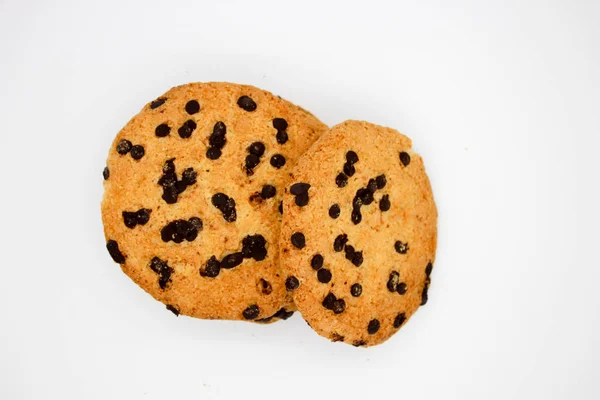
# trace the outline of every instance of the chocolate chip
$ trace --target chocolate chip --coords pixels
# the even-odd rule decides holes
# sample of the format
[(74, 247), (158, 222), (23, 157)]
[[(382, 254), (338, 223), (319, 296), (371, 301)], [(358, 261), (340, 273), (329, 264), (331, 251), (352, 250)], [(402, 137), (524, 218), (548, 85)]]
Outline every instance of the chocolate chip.
[(324, 283), (328, 283), (330, 282), (332, 278), (332, 274), (328, 269), (322, 268), (318, 270), (317, 275), (319, 282)]
[(176, 203), (178, 198), (178, 194), (177, 190), (175, 186), (164, 187), (163, 192), (162, 198), (167, 204), (172, 204)]
[(252, 320), (258, 317), (258, 316), (260, 312), (259, 307), (256, 305), (251, 305), (244, 310), (242, 314), (245, 320)]
[(303, 207), (307, 205), (309, 201), (309, 197), (308, 193), (304, 193), (297, 196), (295, 196), (295, 204), (300, 207)]
[(206, 152), (206, 155), (208, 159), (214, 160), (219, 159), (222, 153), (221, 149), (217, 147), (209, 147)]
[(175, 169), (174, 158), (167, 160), (163, 166), (163, 173), (166, 174), (171, 174), (175, 173)]
[(338, 299), (333, 303), (332, 310), (335, 314), (341, 314), (345, 309), (345, 305), (346, 307), (345, 301), (342, 299)]
[(167, 98), (161, 97), (151, 102), (150, 107), (152, 109), (158, 108), (166, 102)]
[(330, 292), (324, 299), (322, 303), (322, 304), (326, 309), (333, 310), (334, 304), (337, 300), (336, 296), (332, 293)]
[(181, 138), (187, 138), (191, 137), (192, 133), (196, 129), (197, 125), (193, 120), (187, 120), (187, 121), (183, 123), (181, 127), (178, 129), (178, 133)]
[(175, 186), (178, 180), (176, 174), (173, 172), (167, 172), (169, 173), (164, 173), (158, 181), (157, 183), (162, 186), (165, 187), (171, 186)]
[(282, 320), (286, 320), (291, 317), (294, 313), (293, 311), (288, 311), (284, 309), (286, 308), (280, 308), (276, 313), (269, 317), (256, 320), (256, 322), (266, 323), (270, 322), (274, 319), (277, 318)]
[(249, 153), (254, 155), (260, 157), (264, 154), (265, 150), (265, 145), (261, 142), (254, 142), (246, 149)]
[(294, 313), (293, 311), (288, 311), (284, 309), (286, 308), (282, 308), (273, 316), (276, 318), (278, 318), (282, 320), (286, 320), (291, 317)]
[(225, 139), (226, 131), (226, 125), (222, 121), (218, 121), (213, 127), (213, 131), (209, 138), (209, 147), (206, 153), (208, 159), (215, 160), (221, 157), (222, 151), (221, 149), (225, 146), (226, 142), (226, 137)]
[(211, 199), (212, 205), (219, 209), (220, 209), (225, 207), (228, 199), (229, 199), (229, 197), (223, 193), (218, 193), (214, 194)]
[(301, 249), (305, 247), (305, 235), (300, 232), (296, 232), (291, 235), (291, 241), (294, 246), (299, 249)]
[(351, 150), (346, 153), (346, 159), (348, 163), (353, 164), (354, 164), (359, 161), (359, 159), (357, 153)]
[(195, 114), (200, 111), (200, 104), (195, 100), (191, 100), (187, 102), (185, 106), (185, 110), (188, 114), (192, 115)]
[(193, 168), (188, 168), (183, 171), (182, 176), (182, 181), (187, 185), (193, 185), (195, 182), (196, 184), (197, 174)]
[(223, 148), (226, 143), (226, 139), (224, 135), (216, 135), (213, 133), (209, 138), (209, 145), (213, 147)]
[(106, 247), (110, 255), (114, 261), (115, 262), (120, 264), (124, 264), (125, 262), (125, 257), (121, 252), (119, 249), (118, 243), (116, 241), (112, 240), (108, 240)]
[(274, 186), (270, 185), (264, 185), (261, 191), (261, 197), (264, 199), (268, 199), (274, 197), (276, 194), (276, 189)]
[(285, 119), (281, 118), (274, 118), (272, 122), (274, 128), (278, 130), (279, 131), (283, 131), (287, 129), (288, 125), (287, 121)]
[(260, 161), (260, 157), (264, 154), (265, 150), (264, 144), (260, 142), (255, 142), (248, 146), (247, 151), (250, 153), (246, 156), (245, 163), (246, 174), (250, 176), (254, 174), (253, 168), (254, 168), (258, 165)]
[[(169, 186), (175, 191), (177, 195), (182, 193), (183, 192), (184, 192), (187, 187), (186, 183), (180, 180), (177, 180), (177, 176), (173, 175), (174, 181), (167, 186)], [(165, 184), (165, 190), (166, 188), (167, 184), (166, 186)]]
[(279, 204), (278, 210), (280, 214), (283, 214), (283, 203), (281, 200)]
[(290, 193), (296, 196), (306, 193), (307, 193), (311, 186), (311, 185), (307, 183), (300, 182), (298, 183), (294, 183), (290, 188)]
[(274, 167), (278, 169), (284, 166), (286, 162), (286, 160), (284, 156), (280, 154), (276, 154), (272, 156), (270, 160), (270, 164)]
[(178, 195), (181, 193), (190, 185), (194, 184), (196, 181), (196, 172), (191, 168), (187, 168), (182, 174), (182, 180), (178, 180), (175, 171), (174, 159), (167, 160), (163, 166), (163, 174), (157, 183), (163, 187), (163, 193), (162, 198), (169, 204), (177, 203)]
[(174, 220), (161, 229), (161, 239), (165, 242), (172, 241), (176, 243), (180, 243), (186, 240), (190, 242), (196, 239), (198, 232), (202, 227), (202, 221), (198, 218), (188, 220), (190, 221), (182, 220)]
[(272, 287), (270, 283), (264, 279), (261, 278), (259, 281), (259, 288), (262, 294), (267, 295), (271, 294), (272, 292)]
[(399, 156), (401, 162), (404, 166), (408, 166), (410, 163), (411, 159), (409, 154), (405, 152), (401, 152), (400, 151)]
[(249, 235), (245, 237), (242, 241), (242, 249), (241, 253), (244, 258), (252, 258), (257, 261), (261, 261), (265, 259), (267, 255), (266, 244), (267, 243), (263, 236), (259, 234), (255, 235)]
[(392, 271), (389, 276), (388, 278), (387, 287), (390, 292), (396, 292), (398, 285), (400, 277), (399, 273), (396, 271)]
[(353, 297), (357, 297), (361, 296), (362, 292), (362, 287), (360, 284), (356, 283), (352, 285), (350, 290), (351, 294)]
[(221, 268), (230, 269), (238, 266), (242, 263), (243, 259), (242, 253), (241, 252), (238, 252), (227, 255), (221, 261)]
[(364, 260), (362, 251), (358, 251), (353, 253), (350, 260), (354, 266), (355, 265), (356, 267), (360, 267), (362, 264)]
[(154, 257), (151, 261), (149, 266), (152, 271), (159, 275), (158, 283), (160, 288), (165, 289), (171, 280), (171, 276), (174, 271), (174, 269), (168, 266), (168, 262), (164, 261), (157, 257)]
[(329, 209), (329, 216), (334, 219), (336, 219), (339, 217), (340, 213), (340, 208), (338, 204), (333, 204)]
[(311, 266), (314, 270), (318, 270), (322, 268), (324, 260), (323, 256), (320, 254), (316, 254), (312, 257), (311, 262)]
[(217, 193), (211, 197), (212, 203), (215, 207), (221, 211), (224, 219), (228, 222), (234, 222), (237, 217), (235, 206), (236, 206), (235, 200), (226, 195), (222, 193)]
[(355, 251), (354, 247), (350, 245), (346, 245), (344, 249), (345, 251), (345, 258), (351, 262), (356, 266), (359, 267), (363, 262), (364, 261), (362, 251)]
[(405, 322), (406, 318), (405, 313), (399, 313), (395, 318), (393, 323), (393, 327), (396, 328), (398, 328)]
[(302, 207), (308, 204), (309, 200), (308, 189), (310, 188), (310, 184), (304, 183), (294, 183), (290, 188), (290, 193), (295, 196), (295, 201), (296, 205)]
[(363, 201), (363, 204), (369, 204), (371, 203), (373, 198), (372, 195), (378, 188), (377, 183), (375, 179), (369, 179), (367, 186), (367, 189), (370, 194), (369, 198), (371, 199), (370, 202)]
[(221, 266), (219, 261), (218, 261), (214, 255), (206, 262), (206, 264), (202, 270), (202, 267), (199, 271), (201, 276), (206, 277), (215, 277), (219, 275)]
[(253, 154), (246, 155), (245, 164), (248, 175), (252, 175), (253, 173), (252, 169), (256, 167), (259, 163), (261, 159), (257, 156)]
[(331, 341), (334, 342), (344, 341), (345, 337), (337, 333), (333, 333), (331, 337)]
[(185, 236), (185, 239), (189, 242), (195, 240), (198, 235), (198, 231), (194, 229), (189, 231), (188, 231)]
[(188, 221), (197, 231), (201, 231), (203, 228), (203, 224), (201, 219), (197, 217), (191, 217)]
[(335, 238), (333, 247), (335, 252), (341, 252), (348, 240), (347, 235), (345, 234), (340, 234)]
[(341, 188), (345, 187), (347, 185), (348, 181), (348, 177), (343, 173), (339, 173), (336, 177), (335, 182), (336, 180), (336, 185)]
[(171, 305), (166, 305), (166, 309), (170, 311), (177, 316), (181, 315), (180, 314), (180, 311), (178, 309)]
[(398, 294), (403, 295), (406, 293), (407, 289), (407, 284), (404, 282), (400, 282), (398, 285), (396, 290)]
[(133, 229), (137, 224), (137, 215), (135, 212), (131, 212), (123, 211), (122, 214), (125, 226), (131, 229)]
[(426, 277), (430, 277), (430, 276), (432, 272), (433, 266), (431, 262), (428, 262), (428, 263), (425, 270)]
[(362, 340), (358, 340), (356, 341), (355, 341), (351, 344), (355, 347), (359, 347), (364, 346), (368, 343), (366, 341)]
[(429, 285), (429, 281), (426, 281), (421, 296), (421, 301), (420, 305), (424, 305), (427, 303), (428, 299), (428, 293)]
[(225, 136), (226, 132), (226, 126), (224, 122), (220, 121), (217, 121), (213, 127), (213, 130), (212, 135), (220, 137)]
[(175, 186), (178, 194), (180, 194), (184, 192), (188, 185), (182, 180), (180, 180), (176, 182)]
[(285, 285), (287, 290), (290, 291), (294, 290), (298, 288), (300, 283), (299, 282), (297, 278), (293, 276), (289, 276), (286, 280)]
[(257, 106), (253, 99), (252, 99), (248, 96), (244, 95), (239, 98), (237, 102), (238, 106), (246, 111), (251, 112), (256, 110)]
[(384, 174), (383, 174), (376, 177), (376, 184), (378, 189), (381, 189), (385, 187), (387, 182), (386, 178)]
[(110, 172), (107, 166), (103, 169), (103, 176), (104, 180), (107, 180), (109, 178), (110, 174)]
[(188, 185), (183, 181), (182, 180), (178, 180), (173, 186), (177, 193), (178, 194), (179, 194), (183, 193), (186, 189)]
[(288, 134), (284, 131), (278, 131), (276, 134), (276, 139), (279, 144), (285, 144), (288, 140)]
[(395, 251), (401, 254), (406, 254), (409, 249), (408, 243), (404, 243), (400, 241), (396, 241), (394, 245)]
[(374, 319), (369, 322), (367, 330), (370, 335), (377, 333), (380, 328), (380, 324), (379, 320), (375, 319)]
[(174, 240), (174, 236), (176, 232), (174, 224), (169, 223), (161, 229), (161, 238), (163, 242), (168, 242)]
[(129, 140), (123, 139), (118, 143), (116, 147), (116, 152), (117, 150), (118, 154), (123, 155), (127, 154), (132, 148), (132, 144)]
[(352, 177), (355, 173), (355, 167), (351, 164), (349, 163), (345, 163), (343, 167), (343, 171), (348, 177)]
[(226, 143), (226, 139), (224, 135), (216, 135), (213, 133), (209, 138), (209, 145), (213, 147), (222, 148)]
[(389, 199), (389, 195), (387, 194), (385, 195), (383, 195), (379, 203), (379, 206), (380, 210), (384, 212), (389, 210), (391, 206)]
[(172, 204), (176, 203), (180, 193), (184, 192), (188, 186), (196, 183), (196, 173), (193, 168), (187, 168), (182, 174), (182, 179), (178, 181), (175, 171), (174, 157), (164, 162), (163, 169), (163, 174), (158, 181), (158, 184), (163, 187), (163, 193), (162, 198), (168, 204)]
[(190, 230), (194, 230), (195, 229), (192, 224), (185, 220), (178, 220), (176, 221), (175, 222), (175, 228), (176, 232), (183, 236), (185, 236)]
[(170, 133), (171, 128), (165, 123), (162, 123), (155, 128), (155, 135), (158, 137), (165, 137), (169, 135)]
[(353, 208), (360, 210), (361, 205), (369, 205), (373, 202), (374, 198), (373, 194), (376, 189), (376, 182), (371, 179), (366, 187), (358, 189), (353, 200)]
[(147, 209), (141, 209), (136, 212), (136, 216), (137, 224), (140, 225), (144, 225), (149, 221), (150, 217), (151, 210)]
[(237, 216), (235, 208), (235, 203), (233, 199), (229, 199), (233, 202), (233, 207), (229, 207), (223, 212), (223, 216), (224, 220), (228, 222), (232, 222), (236, 221)]

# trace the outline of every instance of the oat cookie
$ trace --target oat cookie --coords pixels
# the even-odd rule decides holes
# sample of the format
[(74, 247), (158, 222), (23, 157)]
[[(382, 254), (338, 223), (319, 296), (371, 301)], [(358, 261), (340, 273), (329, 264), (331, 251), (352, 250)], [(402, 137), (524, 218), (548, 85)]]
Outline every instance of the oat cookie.
[(106, 167), (103, 172), (105, 192), (101, 206), (108, 252), (130, 278), (174, 313), (209, 319), (237, 319), (268, 322), (289, 317), (293, 306), (278, 264), (279, 253), (280, 203), (291, 169), (299, 157), (327, 128), (313, 115), (272, 94), (254, 87), (227, 83), (193, 83), (174, 88), (146, 105), (119, 133), (110, 149)]
[(284, 209), (280, 242), (280, 256), (288, 290), (292, 293), (298, 310), (314, 330), (333, 341), (340, 341), (357, 346), (369, 346), (383, 342), (396, 332), (426, 300), (435, 256), (437, 212), (428, 178), (421, 157), (412, 151), (410, 139), (391, 129), (360, 121), (346, 121), (327, 132), (302, 156), (290, 176), (291, 180), (284, 194)]

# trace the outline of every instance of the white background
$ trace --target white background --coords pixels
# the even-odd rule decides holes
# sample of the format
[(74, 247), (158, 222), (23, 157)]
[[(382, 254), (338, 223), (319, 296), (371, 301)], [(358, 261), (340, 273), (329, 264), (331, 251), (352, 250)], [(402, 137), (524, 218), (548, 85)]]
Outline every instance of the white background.
[[(600, 263), (598, 258), (600, 107), (600, 3), (596, 1), (323, 1), (47, 1), (0, 0), (0, 280), (0, 399), (478, 399), (600, 399)], [(229, 81), (257, 85), (304, 106), (330, 125), (349, 119), (362, 119), (396, 128), (414, 139), (415, 150), (423, 155), (439, 209), (439, 247), (429, 302), (387, 344), (365, 349), (329, 342), (314, 333), (299, 316), (270, 326), (175, 317), (133, 284), (107, 254), (100, 217), (102, 171), (113, 135), (145, 104), (173, 86), (191, 81)]]

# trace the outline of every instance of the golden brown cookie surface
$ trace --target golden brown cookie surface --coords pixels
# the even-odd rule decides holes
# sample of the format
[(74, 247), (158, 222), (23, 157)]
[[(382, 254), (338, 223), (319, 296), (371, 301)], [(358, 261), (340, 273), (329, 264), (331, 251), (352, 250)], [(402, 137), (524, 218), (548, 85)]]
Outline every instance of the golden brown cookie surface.
[(270, 320), (289, 316), (290, 298), (278, 269), (279, 208), (283, 190), (289, 179), (289, 172), (299, 157), (327, 128), (311, 114), (288, 102), (255, 87), (225, 83), (193, 83), (174, 88), (145, 106), (119, 133), (110, 150), (105, 171), (105, 191), (102, 203), (102, 214), (109, 253), (131, 279), (174, 312), (201, 318), (220, 319)]
[(284, 195), (284, 209), (280, 243), (282, 267), (286, 274), (286, 284), (300, 312), (314, 330), (333, 341), (341, 341), (358, 346), (369, 346), (383, 342), (396, 332), (427, 299), (427, 291), (435, 255), (437, 231), (437, 212), (430, 186), (421, 157), (412, 151), (410, 139), (391, 129), (359, 121), (346, 121), (327, 132), (300, 158)]

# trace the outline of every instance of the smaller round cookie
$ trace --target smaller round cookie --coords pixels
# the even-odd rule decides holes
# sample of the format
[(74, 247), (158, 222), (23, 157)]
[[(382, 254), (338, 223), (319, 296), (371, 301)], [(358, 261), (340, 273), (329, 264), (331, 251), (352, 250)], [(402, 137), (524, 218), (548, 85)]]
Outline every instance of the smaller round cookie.
[(287, 290), (292, 293), (297, 307), (310, 326), (318, 333), (334, 341), (340, 341), (357, 346), (369, 346), (381, 343), (397, 332), (420, 306), (426, 303), (435, 254), (437, 235), (437, 212), (430, 185), (421, 157), (411, 150), (411, 140), (392, 129), (360, 121), (347, 121), (326, 132), (299, 160), (284, 195), (284, 209), (280, 241), (280, 261), (285, 274)]

